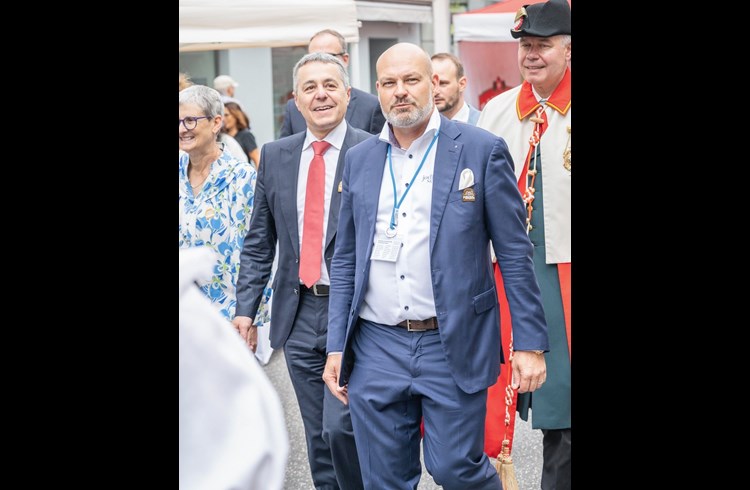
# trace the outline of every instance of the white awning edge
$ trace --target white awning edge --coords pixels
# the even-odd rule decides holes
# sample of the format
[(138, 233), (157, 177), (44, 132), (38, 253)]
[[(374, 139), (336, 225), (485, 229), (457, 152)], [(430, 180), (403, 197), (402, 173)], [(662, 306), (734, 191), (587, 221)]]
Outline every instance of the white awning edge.
[(357, 19), (363, 21), (382, 21), (412, 23), (432, 23), (433, 19), (432, 6), (409, 5), (377, 2), (373, 1), (356, 1)]
[(317, 0), (313, 2), (306, 0), (179, 0), (179, 52), (256, 47), (306, 46), (313, 34), (323, 29), (329, 28), (340, 32), (348, 42), (359, 42), (359, 24), (354, 0)]
[(515, 17), (515, 13), (500, 13), (478, 14), (465, 13), (453, 15), (454, 31), (454, 38), (456, 42), (461, 41), (487, 42), (500, 41), (518, 41), (510, 35)]

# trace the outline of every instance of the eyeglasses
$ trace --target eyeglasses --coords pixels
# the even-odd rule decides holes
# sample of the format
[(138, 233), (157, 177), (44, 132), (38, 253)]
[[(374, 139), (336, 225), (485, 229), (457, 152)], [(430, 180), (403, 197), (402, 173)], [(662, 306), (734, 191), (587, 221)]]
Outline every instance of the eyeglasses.
[(335, 57), (336, 56), (342, 56), (346, 54), (346, 53), (344, 50), (343, 52), (337, 53), (331, 53), (327, 52), (326, 54), (328, 54)]
[(192, 130), (196, 127), (199, 120), (202, 119), (210, 119), (210, 116), (199, 116), (197, 117), (189, 116), (179, 120), (179, 124), (182, 124), (186, 130)]

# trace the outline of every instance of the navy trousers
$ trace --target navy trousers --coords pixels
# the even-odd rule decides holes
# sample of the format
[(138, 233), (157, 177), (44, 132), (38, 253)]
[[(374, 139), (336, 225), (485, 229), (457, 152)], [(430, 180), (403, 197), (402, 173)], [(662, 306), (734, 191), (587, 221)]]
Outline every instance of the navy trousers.
[(502, 490), (499, 477), (483, 450), (487, 389), (469, 395), (458, 388), (451, 374), (443, 352), (438, 330), (410, 332), (402, 328), (362, 320), (352, 342), (355, 359), (348, 386), (352, 420), (365, 489), (416, 490), (421, 474), (420, 449), (420, 420), (424, 417), (424, 450), (425, 466), (436, 482), (446, 490)]

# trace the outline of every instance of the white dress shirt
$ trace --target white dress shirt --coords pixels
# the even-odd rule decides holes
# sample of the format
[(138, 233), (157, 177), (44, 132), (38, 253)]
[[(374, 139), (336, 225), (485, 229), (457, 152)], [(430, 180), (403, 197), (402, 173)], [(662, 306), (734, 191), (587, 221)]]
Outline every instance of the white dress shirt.
[(547, 99), (542, 97), (541, 96), (534, 88), (533, 85), (531, 86), (532, 92), (539, 103), (545, 106), (545, 111), (546, 109), (546, 105)]
[(457, 121), (461, 122), (468, 123), (468, 119), (470, 114), (470, 109), (468, 104), (465, 101), (462, 108), (456, 113), (452, 119), (453, 121)]
[[(369, 279), (359, 317), (386, 325), (395, 325), (404, 320), (422, 320), (437, 316), (432, 287), (429, 244), (432, 197), (432, 181), (438, 140), (431, 148), (421, 169), (399, 209), (396, 238), (403, 242), (396, 262), (376, 260), (371, 261)], [(380, 140), (391, 143), (392, 160), (398, 201), (406, 190), (435, 134), (439, 133), (440, 117), (438, 110), (433, 110), (425, 132), (406, 149), (399, 148), (392, 137), (390, 125), (386, 124), (380, 134)], [(381, 184), (375, 232), (375, 239), (385, 237), (385, 231), (389, 226), (394, 205), (393, 185), (387, 156)]]
[[(323, 140), (332, 144), (324, 154), (325, 168), (324, 220), (323, 227), (323, 246), (321, 250), (321, 272), (320, 279), (315, 283), (321, 285), (330, 285), (330, 280), (324, 258), (325, 247), (328, 224), (331, 194), (333, 189), (338, 159), (345, 137), (347, 129), (346, 119), (342, 119), (341, 123), (332, 130)], [(307, 128), (299, 168), (297, 192), (297, 208), (298, 230), (301, 250), (303, 236), (304, 214), (306, 191), (306, 186), (310, 164), (314, 155), (312, 143), (319, 140)]]

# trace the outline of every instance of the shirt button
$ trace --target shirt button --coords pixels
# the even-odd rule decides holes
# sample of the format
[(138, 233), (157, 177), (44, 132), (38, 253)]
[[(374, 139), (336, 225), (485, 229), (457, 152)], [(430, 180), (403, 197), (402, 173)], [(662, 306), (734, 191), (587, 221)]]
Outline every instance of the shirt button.
[(414, 157), (412, 156), (414, 155), (410, 154), (408, 156), (410, 159)]
[(407, 312), (409, 310), (409, 306), (405, 306), (404, 308)]
[(406, 278), (404, 277), (406, 276), (402, 275), (401, 274), (400, 279), (404, 280)]
[(403, 217), (406, 217), (406, 213), (404, 211), (402, 214)]

